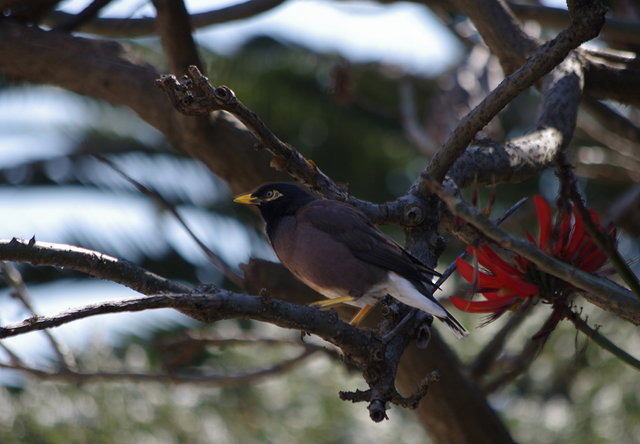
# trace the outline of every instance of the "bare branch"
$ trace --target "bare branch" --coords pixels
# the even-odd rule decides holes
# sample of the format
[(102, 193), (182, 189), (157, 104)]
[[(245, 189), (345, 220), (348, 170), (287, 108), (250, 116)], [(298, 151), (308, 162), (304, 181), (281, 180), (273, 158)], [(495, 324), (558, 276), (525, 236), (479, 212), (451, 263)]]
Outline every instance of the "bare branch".
[(313, 307), (301, 306), (268, 297), (249, 296), (209, 286), (203, 291), (191, 292), (187, 291), (171, 292), (170, 288), (181, 289), (182, 285), (163, 279), (129, 263), (97, 252), (76, 247), (13, 240), (0, 242), (0, 259), (69, 267), (92, 275), (115, 280), (143, 292), (152, 288), (156, 290), (151, 296), (88, 305), (51, 316), (34, 316), (21, 322), (0, 327), (0, 338), (10, 337), (33, 331), (59, 326), (77, 320), (101, 314), (136, 311), (158, 308), (173, 308), (205, 322), (234, 318), (243, 318), (264, 321), (281, 327), (306, 331), (317, 335), (340, 348), (344, 353), (345, 361), (361, 369), (364, 377), (376, 398), (370, 402), (392, 403), (399, 396), (395, 390), (395, 377), (400, 357), (413, 336), (412, 332), (418, 331), (424, 320), (417, 316), (403, 327), (403, 332), (385, 343), (369, 332), (360, 330), (338, 319), (334, 312), (323, 312)]
[(133, 185), (142, 194), (151, 198), (162, 208), (172, 214), (179, 223), (207, 257), (212, 265), (222, 272), (226, 278), (241, 288), (243, 287), (243, 278), (219, 256), (214, 253), (207, 245), (202, 242), (185, 221), (175, 207), (155, 191), (148, 188), (129, 176), (115, 165), (112, 161), (100, 155), (94, 156), (106, 164), (127, 181)]
[(524, 303), (517, 311), (511, 315), (503, 326), (495, 333), (491, 339), (479, 352), (475, 357), (473, 361), (469, 366), (470, 373), (474, 379), (478, 380), (484, 376), (490, 369), (492, 365), (503, 350), (509, 335), (517, 329), (527, 317), (532, 307), (532, 303)]
[(497, 55), (506, 73), (510, 73), (520, 66), (527, 57), (535, 51), (539, 41), (527, 35), (503, 1), (495, 0), (487, 0), (480, 2), (473, 0), (454, 0), (453, 2), (459, 10), (467, 14), (478, 30), (484, 41), (493, 53)]
[[(250, 0), (245, 2), (215, 10), (191, 15), (190, 20), (194, 29), (197, 29), (212, 25), (251, 17), (270, 10), (282, 4), (286, 0)], [(145, 18), (133, 19), (97, 18), (88, 23), (82, 25), (78, 30), (85, 33), (95, 34), (107, 37), (128, 38), (141, 37), (151, 35), (156, 31), (154, 18)], [(72, 19), (74, 15), (59, 11), (50, 14), (45, 22), (49, 26), (55, 27), (60, 23)]]
[(222, 109), (234, 115), (250, 130), (257, 139), (273, 156), (271, 165), (279, 171), (285, 171), (300, 182), (332, 199), (347, 201), (361, 210), (376, 222), (396, 222), (408, 226), (419, 225), (423, 219), (417, 216), (417, 210), (423, 206), (414, 196), (409, 195), (395, 201), (379, 205), (375, 205), (351, 196), (321, 171), (313, 161), (307, 159), (291, 146), (278, 138), (260, 118), (257, 114), (241, 102), (230, 88), (224, 86), (214, 87), (199, 71), (197, 67), (193, 66), (189, 68), (189, 77), (184, 76), (178, 80), (174, 75), (166, 75), (157, 80), (157, 84), (166, 94), (177, 110), (187, 115), (196, 116), (206, 115), (212, 111)]
[(144, 294), (154, 294), (162, 292), (187, 292), (191, 290), (189, 287), (169, 280), (148, 271), (128, 261), (111, 256), (92, 250), (71, 245), (42, 242), (33, 239), (29, 241), (14, 238), (10, 240), (0, 240), (0, 260), (7, 261), (31, 263), (33, 265), (44, 265), (62, 267), (82, 272), (94, 277), (108, 280), (119, 283)]
[[(186, 131), (165, 96), (153, 86), (159, 74), (153, 66), (138, 60), (128, 47), (115, 41), (82, 38), (59, 32), (42, 30), (36, 27), (28, 27), (6, 20), (0, 27), (0, 71), (10, 79), (45, 84), (51, 84), (117, 105), (124, 105), (130, 108), (144, 120), (162, 132), (173, 145), (192, 157), (200, 160), (227, 182), (234, 192), (243, 192), (266, 181), (283, 180), (285, 175), (276, 173), (269, 165), (269, 155), (255, 151), (256, 139), (234, 118), (225, 112), (211, 113), (207, 127), (197, 132)], [(241, 169), (245, 174), (236, 174)]]
[[(0, 269), (6, 283), (11, 286), (14, 290), (13, 294), (33, 316), (38, 316), (32, 304), (25, 284), (20, 273), (15, 266), (6, 262), (0, 262)], [(77, 365), (74, 357), (70, 350), (64, 345), (60, 343), (52, 332), (44, 329), (44, 333), (58, 359), (61, 366), (67, 370), (76, 369)]]
[(527, 179), (553, 163), (558, 154), (571, 140), (576, 123), (577, 112), (581, 97), (583, 84), (583, 64), (577, 54), (571, 54), (545, 78), (542, 90), (542, 97), (535, 130), (523, 136), (508, 141), (503, 144), (490, 141), (482, 141), (466, 149), (450, 168), (448, 174), (459, 187), (464, 187), (471, 182), (490, 184), (505, 182), (517, 182)]
[[(473, 22), (485, 42), (494, 54), (498, 56), (505, 72), (510, 73), (526, 60), (538, 44), (536, 40), (526, 34), (514, 19), (513, 15), (502, 0), (485, 0), (481, 2), (473, 0), (455, 0), (457, 9), (468, 15)], [(640, 73), (631, 60), (624, 64), (616, 63), (608, 63), (599, 58), (588, 56), (585, 87), (586, 93), (595, 98), (616, 100), (622, 103), (640, 105)], [(588, 0), (583, 2), (575, 2), (582, 7), (601, 7), (601, 2)], [(572, 26), (581, 11), (569, 11)], [(442, 1), (423, 0), (427, 5), (436, 4), (442, 6)], [(582, 55), (589, 55), (591, 51), (578, 50)]]
[(236, 374), (224, 375), (212, 373), (193, 374), (185, 373), (159, 373), (115, 372), (94, 371), (90, 372), (84, 372), (73, 370), (49, 371), (20, 364), (8, 364), (0, 363), (0, 368), (18, 370), (41, 379), (79, 382), (114, 381), (153, 382), (180, 384), (187, 383), (218, 387), (230, 387), (249, 384), (283, 373), (298, 365), (319, 350), (306, 349), (297, 356), (277, 363), (271, 366), (254, 371)]
[(567, 308), (565, 311), (565, 316), (573, 323), (576, 328), (600, 346), (611, 353), (619, 359), (637, 369), (640, 369), (640, 361), (625, 351), (618, 347), (600, 333), (597, 328), (593, 328), (588, 325), (587, 321), (581, 318), (579, 314)]
[[(443, 180), (453, 163), (458, 159), (477, 132), (485, 126), (499, 111), (522, 91), (531, 85), (539, 78), (549, 72), (563, 60), (571, 50), (575, 48), (585, 41), (597, 35), (604, 20), (604, 14), (606, 10), (598, 6), (579, 10), (582, 15), (574, 20), (569, 28), (561, 32), (557, 37), (541, 46), (530, 59), (516, 71), (505, 79), (473, 110), (461, 121), (440, 150), (433, 158), (425, 171), (434, 178), (439, 181)], [(418, 195), (425, 195), (424, 184), (418, 183)]]

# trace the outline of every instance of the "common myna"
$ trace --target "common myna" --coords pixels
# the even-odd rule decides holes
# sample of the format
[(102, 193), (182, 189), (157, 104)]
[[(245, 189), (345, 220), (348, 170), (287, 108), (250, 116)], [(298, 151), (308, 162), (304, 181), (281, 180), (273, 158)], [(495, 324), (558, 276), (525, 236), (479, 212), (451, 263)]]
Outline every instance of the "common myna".
[(336, 201), (318, 199), (294, 184), (280, 183), (270, 183), (259, 187), (255, 192), (235, 197), (234, 202), (253, 205), (257, 205), (266, 224), (266, 231), (275, 252), (284, 266), (307, 285), (329, 299), (315, 304), (325, 308), (342, 303), (354, 305), (362, 308), (350, 323), (357, 325), (372, 306), (388, 294), (401, 302), (429, 313), (441, 320), (461, 339), (469, 333), (431, 294), (431, 276), (439, 273), (423, 264), (403, 248), (380, 232), (363, 213), (351, 205)]

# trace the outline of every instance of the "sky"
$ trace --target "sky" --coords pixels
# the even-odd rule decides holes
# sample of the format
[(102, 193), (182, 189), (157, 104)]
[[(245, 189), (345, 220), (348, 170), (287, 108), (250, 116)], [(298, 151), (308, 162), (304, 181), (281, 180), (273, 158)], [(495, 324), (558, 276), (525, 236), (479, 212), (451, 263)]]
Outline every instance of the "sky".
[[(249, 38), (263, 34), (300, 44), (317, 51), (336, 52), (354, 62), (378, 62), (400, 65), (414, 74), (429, 76), (437, 75), (458, 57), (461, 49), (458, 43), (428, 9), (416, 4), (403, 2), (386, 5), (363, 1), (338, 2), (327, 0), (289, 0), (277, 8), (249, 19), (215, 26), (197, 33), (199, 42), (213, 51), (227, 53), (234, 50)], [(102, 17), (129, 17), (154, 16), (154, 11), (150, 3), (135, 0), (123, 0), (113, 2), (101, 12)], [(186, 0), (190, 12), (202, 12), (241, 2), (224, 0)], [(87, 0), (68, 0), (62, 7), (70, 12), (76, 12), (87, 4)]]

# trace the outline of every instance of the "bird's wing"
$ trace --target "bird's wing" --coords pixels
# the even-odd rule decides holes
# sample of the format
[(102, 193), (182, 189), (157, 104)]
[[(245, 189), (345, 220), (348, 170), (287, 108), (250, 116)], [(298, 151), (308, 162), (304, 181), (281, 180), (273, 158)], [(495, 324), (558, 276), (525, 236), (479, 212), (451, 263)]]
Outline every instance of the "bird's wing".
[(358, 259), (392, 271), (414, 282), (430, 282), (425, 278), (425, 274), (440, 275), (436, 271), (426, 266), (396, 243), (380, 232), (362, 212), (347, 204), (335, 201), (317, 200), (305, 206), (297, 215), (298, 223), (310, 223), (317, 229), (329, 234), (337, 241), (346, 245)]

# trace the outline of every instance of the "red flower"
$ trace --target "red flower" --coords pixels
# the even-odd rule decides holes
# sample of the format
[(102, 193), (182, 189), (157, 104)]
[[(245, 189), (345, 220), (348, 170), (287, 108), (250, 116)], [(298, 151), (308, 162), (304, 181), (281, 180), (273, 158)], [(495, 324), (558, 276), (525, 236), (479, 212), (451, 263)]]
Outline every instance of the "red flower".
[[(538, 296), (549, 302), (559, 295), (565, 295), (569, 286), (561, 281), (540, 271), (526, 258), (516, 255), (513, 263), (508, 262), (487, 245), (483, 244), (478, 247), (468, 246), (468, 253), (475, 255), (481, 268), (475, 267), (459, 257), (456, 261), (458, 271), (465, 280), (478, 286), (478, 290), (487, 300), (479, 301), (466, 300), (454, 296), (450, 298), (453, 304), (460, 310), (476, 313), (491, 313), (500, 314), (510, 308), (515, 308), (526, 299)], [(603, 266), (607, 258), (605, 252), (599, 249), (585, 230), (584, 223), (575, 208), (562, 214), (555, 230), (552, 221), (550, 205), (540, 196), (534, 196), (539, 226), (538, 242), (527, 232), (527, 239), (546, 253), (585, 271), (593, 273)], [(594, 211), (590, 210), (592, 218), (600, 230), (603, 230)], [(611, 225), (607, 233), (615, 240), (615, 229)]]

